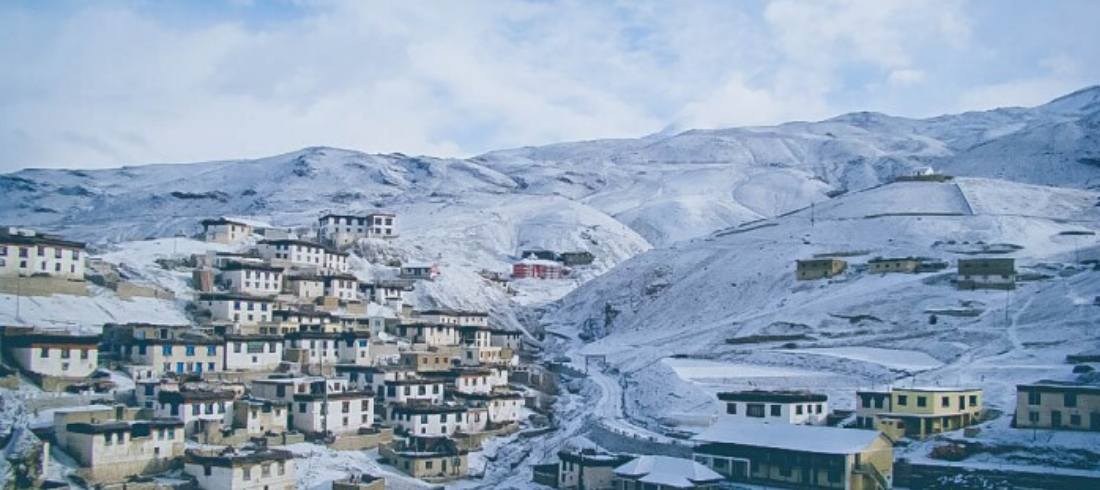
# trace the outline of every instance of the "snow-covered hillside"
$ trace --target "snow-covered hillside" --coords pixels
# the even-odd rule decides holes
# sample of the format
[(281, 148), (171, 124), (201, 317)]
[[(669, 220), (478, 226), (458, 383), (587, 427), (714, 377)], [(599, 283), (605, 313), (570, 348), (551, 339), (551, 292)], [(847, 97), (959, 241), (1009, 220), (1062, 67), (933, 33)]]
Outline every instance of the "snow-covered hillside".
[[(605, 354), (626, 382), (627, 414), (645, 423), (680, 425), (688, 414), (717, 414), (716, 390), (751, 387), (810, 389), (827, 393), (834, 408), (853, 408), (854, 390), (903, 383), (980, 386), (985, 389), (987, 407), (1011, 414), (1015, 406), (1015, 384), (1043, 379), (1075, 379), (1064, 356), (1100, 348), (1100, 307), (1093, 302), (1100, 294), (1100, 271), (1093, 262), (1100, 258), (1100, 192), (1039, 186), (979, 178), (959, 178), (943, 183), (905, 181), (847, 194), (824, 204), (783, 217), (719, 231), (707, 237), (642, 254), (578, 289), (545, 312), (544, 322), (565, 337), (594, 339), (567, 347), (570, 354)], [(958, 291), (951, 282), (956, 259), (983, 256), (1015, 257), (1023, 280), (1016, 291)], [(875, 257), (928, 257), (949, 262), (951, 267), (939, 273), (870, 275), (864, 264)], [(829, 280), (795, 281), (795, 260), (822, 254), (844, 255), (850, 264), (847, 273)], [(991, 437), (1010, 437), (1004, 418), (990, 424)]]

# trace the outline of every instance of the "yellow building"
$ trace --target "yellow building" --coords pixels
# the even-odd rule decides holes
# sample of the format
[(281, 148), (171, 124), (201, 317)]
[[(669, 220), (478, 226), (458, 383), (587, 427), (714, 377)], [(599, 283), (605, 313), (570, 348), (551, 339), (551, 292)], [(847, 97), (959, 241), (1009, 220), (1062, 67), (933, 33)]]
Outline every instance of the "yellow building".
[[(895, 388), (890, 391), (887, 406), (881, 411), (875, 410), (873, 426), (895, 440), (901, 437), (909, 437), (922, 439), (933, 434), (957, 430), (980, 422), (983, 408), (982, 390), (973, 388), (941, 387), (916, 387), (912, 388)], [(861, 392), (860, 395), (869, 395), (875, 392)], [(861, 407), (864, 396), (859, 396)]]
[(1070, 430), (1100, 431), (1100, 386), (1075, 383), (1044, 380), (1033, 384), (1017, 386), (1017, 401), (1015, 424), (1017, 428), (1036, 428)]
[(838, 275), (846, 270), (847, 266), (847, 262), (843, 260), (831, 258), (821, 259), (798, 260), (796, 264), (796, 276), (798, 280), (813, 280), (832, 277)]

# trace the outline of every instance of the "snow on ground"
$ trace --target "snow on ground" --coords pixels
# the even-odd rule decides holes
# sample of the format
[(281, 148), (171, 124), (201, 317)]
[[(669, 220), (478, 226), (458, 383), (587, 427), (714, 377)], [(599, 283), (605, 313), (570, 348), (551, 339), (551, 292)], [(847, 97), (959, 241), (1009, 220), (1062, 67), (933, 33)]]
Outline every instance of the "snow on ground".
[(128, 300), (121, 299), (111, 291), (90, 285), (91, 296), (52, 295), (48, 296), (22, 296), (0, 294), (0, 323), (16, 325), (22, 324), (27, 325), (77, 328), (82, 327), (101, 327), (104, 323), (121, 322), (145, 322), (171, 324), (189, 323), (179, 302), (141, 297), (135, 297)]
[(893, 369), (909, 371), (922, 371), (941, 367), (943, 363), (923, 352), (892, 349), (885, 349), (869, 347), (828, 347), (826, 348), (800, 349), (788, 349), (783, 352), (829, 356), (877, 364)]

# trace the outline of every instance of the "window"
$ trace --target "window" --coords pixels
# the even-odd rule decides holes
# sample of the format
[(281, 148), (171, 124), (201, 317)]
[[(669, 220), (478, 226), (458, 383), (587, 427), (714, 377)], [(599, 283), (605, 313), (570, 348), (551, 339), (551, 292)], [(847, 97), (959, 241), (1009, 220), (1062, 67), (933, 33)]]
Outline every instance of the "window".
[(918, 396), (917, 399), (917, 406), (920, 407), (926, 407), (927, 405), (927, 400), (925, 396)]
[(212, 363), (208, 363), (208, 370), (213, 371), (215, 370), (215, 363), (211, 362)]
[(861, 397), (861, 406), (864, 408), (870, 408), (871, 406), (871, 397), (863, 396), (865, 397)]
[(37, 255), (40, 256), (45, 256), (45, 247), (41, 246), (38, 246), (37, 249)]
[(1064, 398), (1063, 403), (1065, 407), (1077, 407), (1077, 397), (1075, 393), (1065, 393), (1063, 397)]
[(907, 395), (898, 395), (898, 404), (899, 406), (903, 406), (907, 405)]
[(816, 412), (817, 414), (821, 414), (823, 411), (823, 405), (821, 404), (817, 404), (816, 407)]
[(950, 405), (950, 401), (949, 397), (945, 396), (941, 397), (941, 407), (949, 407)]
[(19, 257), (24, 258), (28, 257), (28, 249), (26, 248), (20, 248), (19, 251)]
[(211, 466), (207, 465), (204, 465), (203, 469), (204, 473), (204, 476), (211, 476), (212, 472), (211, 470)]
[(106, 433), (105, 436), (105, 445), (108, 446), (112, 446), (113, 444), (113, 434), (111, 433)]
[(777, 404), (774, 404), (770, 405), (770, 415), (774, 417), (777, 417), (781, 415), (781, 406)]
[(40, 349), (40, 357), (43, 358), (48, 358), (49, 356), (49, 349), (44, 347)]
[(5, 246), (0, 246), (0, 256), (6, 256), (7, 254), (7, 247)]
[(283, 475), (285, 474), (285, 463), (280, 461), (277, 465), (278, 475), (282, 476)]
[(800, 404), (795, 406), (796, 410), (796, 415), (803, 415), (803, 405)]
[(187, 345), (186, 347), (185, 345), (185, 355), (189, 357), (194, 356), (195, 354), (195, 346), (191, 345)]
[(62, 257), (62, 250), (60, 249), (55, 249), (55, 254), (54, 254), (56, 259), (61, 259)]
[(85, 349), (83, 349), (79, 351), (81, 352), (80, 358), (83, 360), (87, 360), (89, 357), (89, 351)]
[(1070, 424), (1074, 426), (1080, 426), (1081, 424), (1081, 416), (1077, 414), (1071, 414), (1070, 417)]
[(1041, 394), (1036, 391), (1032, 391), (1027, 393), (1028, 399), (1028, 405), (1039, 405), (1041, 402)]
[(242, 348), (241, 347), (242, 343), (240, 342), (234, 342), (233, 345), (233, 349), (234, 353), (240, 353)]
[(251, 467), (245, 466), (247, 467), (243, 467), (243, 480), (248, 481), (252, 480), (251, 479)]
[(168, 344), (166, 344), (162, 346), (162, 354), (165, 355), (171, 355), (172, 353), (172, 345)]
[(970, 395), (969, 398), (969, 405), (973, 406), (977, 405), (977, 395)]
[(737, 404), (733, 402), (729, 403), (727, 403), (727, 409), (726, 407), (727, 414), (731, 414), (736, 415), (737, 413)]
[(270, 464), (263, 464), (261, 467), (261, 477), (267, 478), (266, 477), (271, 477)]
[(762, 418), (765, 416), (764, 405), (755, 403), (746, 404), (746, 416), (751, 417), (758, 418)]
[(306, 403), (299, 403), (299, 413), (305, 413), (306, 411), (306, 407), (307, 407)]

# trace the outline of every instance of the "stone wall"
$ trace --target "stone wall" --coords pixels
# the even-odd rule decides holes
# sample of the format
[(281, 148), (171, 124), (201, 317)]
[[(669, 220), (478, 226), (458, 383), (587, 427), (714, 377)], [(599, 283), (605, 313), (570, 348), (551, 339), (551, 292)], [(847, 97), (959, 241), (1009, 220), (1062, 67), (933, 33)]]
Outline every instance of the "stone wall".
[(78, 296), (88, 296), (87, 286), (85, 281), (73, 281), (65, 279), (49, 277), (5, 277), (0, 280), (0, 293), (6, 294), (28, 296), (50, 296), (56, 294), (62, 294)]

